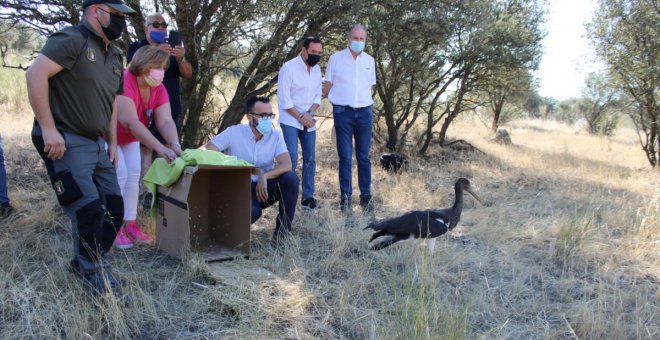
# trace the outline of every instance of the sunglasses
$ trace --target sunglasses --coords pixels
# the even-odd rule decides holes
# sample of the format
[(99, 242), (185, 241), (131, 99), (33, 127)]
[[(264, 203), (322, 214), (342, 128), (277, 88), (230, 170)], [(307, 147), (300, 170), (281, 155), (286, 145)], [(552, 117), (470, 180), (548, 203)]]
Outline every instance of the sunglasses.
[(275, 116), (275, 114), (273, 113), (269, 113), (265, 112), (263, 113), (250, 113), (250, 114), (259, 118), (274, 118)]
[(97, 7), (97, 9), (109, 14), (112, 14), (120, 16), (124, 16), (124, 13), (120, 12), (112, 11), (108, 11), (100, 7)]
[(168, 25), (166, 22), (156, 22), (158, 21), (154, 22), (147, 25), (150, 25), (157, 29), (162, 27), (167, 29)]

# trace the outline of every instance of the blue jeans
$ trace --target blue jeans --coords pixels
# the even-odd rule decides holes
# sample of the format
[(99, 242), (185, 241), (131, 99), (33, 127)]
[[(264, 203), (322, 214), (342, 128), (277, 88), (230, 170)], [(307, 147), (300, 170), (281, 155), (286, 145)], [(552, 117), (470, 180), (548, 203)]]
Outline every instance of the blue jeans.
[(280, 124), (283, 135), (287, 148), (292, 160), (292, 168), (294, 172), (296, 171), (298, 156), (298, 140), (300, 140), (303, 161), (302, 174), (302, 198), (313, 198), (315, 190), (314, 186), (316, 166), (315, 153), (316, 131), (310, 131), (300, 130), (294, 127), (282, 124)]
[(358, 184), (361, 196), (371, 195), (371, 173), (370, 152), (372, 136), (373, 117), (372, 106), (356, 109), (347, 106), (333, 105), (333, 112), (336, 136), (337, 150), (339, 158), (339, 180), (341, 195), (342, 198), (350, 198), (352, 194), (352, 160), (353, 138), (355, 142), (356, 157), (358, 165)]
[(5, 164), (4, 159), (3, 142), (1, 134), (0, 137), (0, 205), (6, 205), (10, 203), (7, 190), (7, 181)]
[(262, 210), (278, 202), (278, 215), (276, 221), (275, 236), (283, 232), (290, 232), (293, 219), (294, 219), (297, 201), (299, 180), (295, 172), (289, 171), (272, 180), (267, 180), (268, 201), (264, 202), (258, 202), (256, 194), (256, 182), (252, 182), (251, 193), (251, 223), (255, 222), (262, 216)]

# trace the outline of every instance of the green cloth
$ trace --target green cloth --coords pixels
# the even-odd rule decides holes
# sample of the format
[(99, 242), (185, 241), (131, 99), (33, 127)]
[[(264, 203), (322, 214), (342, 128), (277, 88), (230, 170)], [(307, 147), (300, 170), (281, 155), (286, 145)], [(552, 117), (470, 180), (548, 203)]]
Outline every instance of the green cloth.
[(186, 166), (205, 165), (228, 166), (253, 166), (249, 162), (237, 159), (235, 156), (229, 156), (217, 151), (194, 149), (186, 149), (172, 164), (168, 163), (164, 158), (157, 158), (152, 164), (143, 179), (146, 187), (151, 193), (153, 198), (151, 204), (151, 218), (155, 219), (157, 211), (155, 201), (157, 189), (157, 185), (166, 186), (170, 186), (175, 183), (183, 172)]

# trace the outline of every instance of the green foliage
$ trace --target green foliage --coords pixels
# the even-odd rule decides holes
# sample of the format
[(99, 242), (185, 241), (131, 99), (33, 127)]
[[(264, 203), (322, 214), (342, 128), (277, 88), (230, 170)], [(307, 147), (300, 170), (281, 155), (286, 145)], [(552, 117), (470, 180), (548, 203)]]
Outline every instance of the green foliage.
[[(439, 137), (441, 144), (451, 122), (461, 113), (487, 103), (472, 100), (478, 96), (470, 95), (480, 91), (489, 84), (500, 89), (503, 74), (510, 75), (510, 80), (537, 66), (540, 54), (541, 24), (543, 20), (542, 1), (449, 1), (417, 0), (407, 2), (385, 1), (369, 8), (364, 16), (367, 20), (370, 29), (368, 45), (372, 46), (377, 65), (378, 80), (376, 90), (380, 105), (376, 108), (377, 120), (383, 120), (387, 129), (386, 146), (390, 149), (401, 149), (411, 128), (419, 121), (425, 121), (426, 129), (417, 142), (419, 152), (423, 154), (434, 136), (434, 128), (441, 122)], [(525, 79), (521, 82), (510, 81), (502, 91), (508, 97), (520, 83), (530, 84)]]
[(600, 0), (598, 9), (595, 17), (588, 27), (590, 39), (595, 46), (598, 53), (607, 66), (607, 71), (610, 78), (610, 85), (627, 93), (635, 103), (635, 109), (627, 112), (634, 122), (640, 136), (640, 141), (650, 164), (654, 167), (660, 165), (660, 103), (657, 98), (660, 93), (660, 64), (657, 59), (660, 54), (660, 12), (657, 1), (653, 0)]
[[(520, 85), (529, 87), (528, 71), (536, 68), (540, 53), (541, 27), (545, 0), (468, 0), (355, 1), (343, 0), (330, 2), (281, 0), (186, 1), (182, 0), (166, 0), (154, 2), (127, 0), (127, 4), (137, 11), (139, 15), (128, 18), (130, 34), (123, 37), (119, 45), (126, 46), (130, 37), (144, 37), (144, 17), (153, 10), (159, 10), (171, 18), (172, 27), (181, 31), (187, 59), (193, 67), (193, 78), (182, 81), (183, 128), (182, 137), (184, 146), (195, 146), (205, 141), (209, 123), (216, 132), (241, 121), (246, 100), (253, 95), (273, 95), (277, 81), (277, 73), (282, 64), (299, 53), (303, 36), (318, 35), (326, 42), (326, 56), (346, 46), (345, 27), (359, 22), (368, 26), (367, 52), (374, 55), (377, 62), (376, 121), (386, 126), (386, 145), (392, 149), (401, 148), (411, 128), (423, 121), (426, 129), (418, 141), (419, 152), (424, 153), (432, 138), (438, 136), (442, 144), (450, 124), (460, 113), (485, 105), (487, 101), (472, 101), (479, 96), (469, 96), (490, 85), (502, 88), (500, 102), (513, 100)], [(16, 0), (0, 0), (6, 10), (3, 15), (14, 23), (37, 26), (44, 35), (62, 27), (79, 22), (82, 0), (60, 0), (44, 2), (28, 2)], [(237, 82), (233, 89), (217, 85), (217, 78)], [(48, 5), (48, 12), (39, 10)], [(441, 132), (434, 131), (439, 124)]]
[(578, 119), (580, 114), (579, 103), (579, 99), (575, 98), (571, 98), (560, 101), (550, 98), (546, 103), (546, 109), (548, 113), (545, 118), (549, 119), (553, 119), (571, 124), (576, 123)]
[(617, 110), (619, 106), (617, 90), (609, 86), (610, 82), (602, 75), (591, 73), (586, 80), (586, 87), (583, 93), (583, 98), (579, 101), (578, 106), (582, 115), (588, 123), (588, 129), (591, 134), (601, 134), (609, 136), (613, 134), (617, 126), (619, 118), (617, 114)]
[(27, 62), (30, 57), (33, 56), (34, 52), (39, 49), (43, 42), (43, 38), (32, 28), (21, 23), (13, 23), (9, 20), (0, 18), (0, 57), (2, 61), (2, 66), (9, 67), (24, 68), (23, 64)]

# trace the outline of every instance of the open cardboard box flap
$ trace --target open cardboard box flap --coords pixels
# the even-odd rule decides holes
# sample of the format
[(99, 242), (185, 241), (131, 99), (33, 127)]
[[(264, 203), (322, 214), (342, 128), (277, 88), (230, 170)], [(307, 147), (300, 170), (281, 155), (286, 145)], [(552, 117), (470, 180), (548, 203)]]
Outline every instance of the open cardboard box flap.
[(156, 247), (180, 259), (192, 252), (198, 253), (207, 261), (217, 261), (231, 259), (242, 256), (250, 256), (250, 246), (251, 176), (255, 168), (246, 166), (222, 166), (200, 165), (186, 167), (179, 180), (169, 187), (158, 186), (157, 200), (158, 204), (158, 211), (156, 231)]

